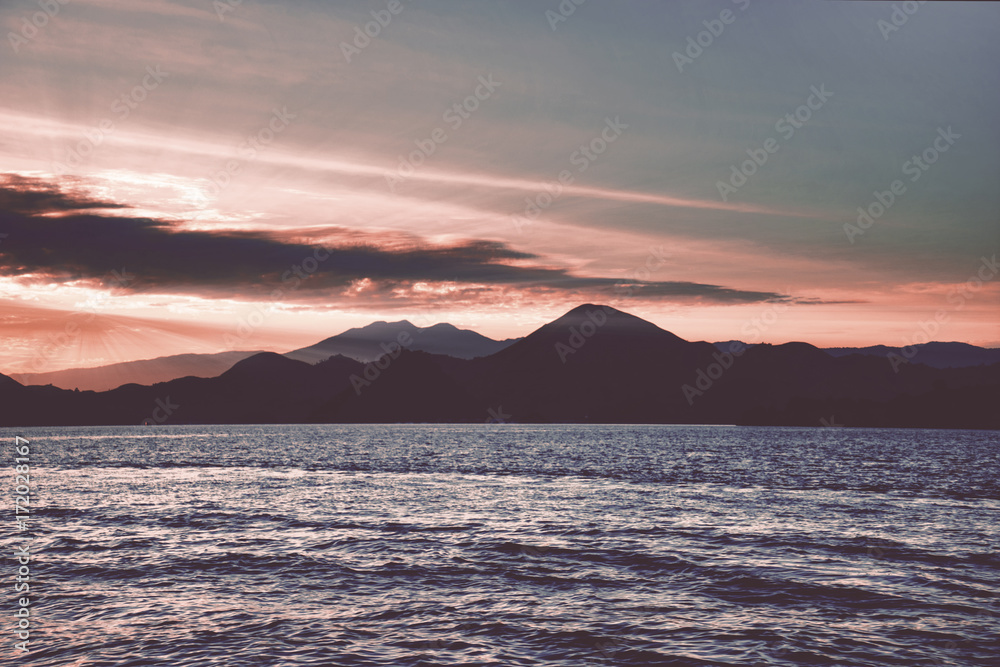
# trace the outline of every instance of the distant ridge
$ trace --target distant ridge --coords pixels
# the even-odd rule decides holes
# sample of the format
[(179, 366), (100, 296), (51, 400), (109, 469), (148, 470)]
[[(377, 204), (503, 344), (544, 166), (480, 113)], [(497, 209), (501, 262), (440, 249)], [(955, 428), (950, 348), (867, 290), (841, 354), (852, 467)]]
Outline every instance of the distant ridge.
[[(837, 357), (804, 342), (719, 349), (711, 343), (686, 341), (646, 320), (607, 306), (586, 303), (489, 356), (464, 359), (396, 346), (369, 363), (338, 355), (314, 364), (273, 353), (260, 353), (239, 361), (216, 378), (185, 377), (149, 386), (128, 384), (107, 392), (69, 391), (50, 386), (25, 386), (0, 375), (0, 426), (120, 424), (286, 423), (423, 422), (476, 423), (656, 423), (1000, 429), (1000, 364), (941, 369), (914, 362), (893, 368), (884, 358), (860, 353)], [(388, 334), (397, 323), (379, 323), (374, 334)]]
[[(395, 342), (403, 332), (410, 338), (408, 349), (448, 355), (467, 359), (490, 355), (519, 339), (497, 341), (443, 322), (423, 329), (405, 321), (391, 323), (382, 321), (349, 330), (308, 347), (284, 354), (290, 359), (314, 363), (339, 355), (366, 362), (374, 360), (386, 352), (382, 346)], [(181, 354), (87, 368), (77, 368), (41, 373), (12, 373), (8, 376), (23, 385), (51, 385), (64, 389), (78, 389), (82, 391), (106, 391), (128, 384), (150, 385), (188, 376), (206, 378), (217, 377), (242, 360), (262, 352), (255, 350), (200, 354)]]
[(824, 351), (833, 356), (838, 357), (854, 354), (887, 357), (891, 353), (907, 358), (912, 363), (918, 363), (937, 368), (957, 368), (1000, 363), (1000, 349), (984, 348), (958, 342), (930, 342), (912, 346), (915, 351), (908, 358), (904, 353), (903, 348), (879, 345), (860, 348), (826, 348)]
[(419, 327), (405, 320), (394, 322), (379, 321), (360, 328), (354, 328), (310, 346), (286, 353), (289, 358), (312, 363), (337, 355), (341, 355), (360, 361), (367, 362), (375, 360), (398, 344), (412, 351), (420, 351), (466, 359), (487, 356), (508, 346), (518, 339), (497, 341), (470, 330), (460, 329), (450, 324), (441, 323), (428, 327)]
[[(880, 345), (856, 348), (848, 347), (820, 348), (829, 355), (836, 357), (842, 357), (855, 354), (888, 358), (890, 354), (895, 354), (912, 363), (924, 364), (936, 368), (959, 368), (1000, 363), (1000, 349), (979, 347), (959, 342), (930, 342), (928, 343), (915, 345), (904, 354), (903, 348)], [(744, 345), (751, 345), (735, 341), (715, 342), (714, 344), (718, 349), (725, 350), (734, 342)]]
[(238, 361), (259, 353), (261, 351), (229, 351), (215, 354), (182, 354), (88, 368), (78, 368), (42, 373), (13, 373), (9, 376), (23, 385), (52, 385), (65, 389), (75, 389), (95, 391), (105, 391), (127, 384), (149, 385), (187, 376), (204, 377), (215, 377), (226, 371)]

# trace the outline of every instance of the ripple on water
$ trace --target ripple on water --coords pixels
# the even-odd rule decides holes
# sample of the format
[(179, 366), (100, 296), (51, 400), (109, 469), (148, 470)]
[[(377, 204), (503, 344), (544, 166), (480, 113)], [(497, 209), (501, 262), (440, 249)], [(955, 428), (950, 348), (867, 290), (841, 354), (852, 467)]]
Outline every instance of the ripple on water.
[(1000, 552), (996, 547), (996, 518), (1000, 505), (997, 433), (981, 432), (635, 426), (319, 426), (158, 427), (156, 431), (102, 428), (30, 430), (39, 458), (33, 473), (38, 505), (32, 519), (37, 629), (32, 638), (31, 665), (598, 665), (992, 664), (1000, 622)]

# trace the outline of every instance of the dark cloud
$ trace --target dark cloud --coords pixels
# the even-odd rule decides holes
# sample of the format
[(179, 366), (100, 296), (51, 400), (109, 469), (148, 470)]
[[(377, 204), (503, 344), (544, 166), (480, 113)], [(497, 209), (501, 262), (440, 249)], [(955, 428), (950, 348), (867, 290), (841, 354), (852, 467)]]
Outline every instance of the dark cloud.
[(764, 301), (786, 300), (789, 298), (772, 292), (750, 291), (739, 290), (708, 284), (674, 281), (639, 283), (632, 285), (620, 285), (615, 289), (622, 290), (631, 289), (634, 296), (642, 298), (652, 299), (666, 297), (683, 297), (698, 298), (710, 301), (728, 303), (748, 303)]
[[(180, 293), (241, 298), (262, 298), (281, 288), (284, 299), (314, 298), (325, 293), (336, 295), (365, 278), (375, 285), (375, 292), (421, 282), (450, 282), (466, 285), (525, 288), (637, 297), (649, 300), (696, 300), (720, 303), (747, 303), (788, 299), (778, 293), (747, 291), (691, 282), (631, 282), (625, 285), (616, 279), (577, 277), (564, 270), (538, 266), (542, 259), (495, 241), (474, 240), (441, 247), (415, 239), (402, 247), (396, 234), (383, 246), (372, 234), (358, 235), (356, 242), (343, 235), (326, 247), (262, 232), (182, 230), (165, 221), (136, 217), (100, 215), (85, 210), (120, 206), (73, 197), (43, 183), (9, 177), (0, 183), (0, 232), (7, 234), (0, 248), (0, 275), (13, 276), (32, 274), (49, 281), (90, 280), (110, 285), (113, 270), (130, 277), (128, 284), (114, 284), (116, 288), (157, 293)], [(44, 214), (74, 212), (57, 216)]]
[(48, 182), (15, 174), (0, 174), (0, 212), (20, 213), (30, 215), (39, 215), (54, 214), (92, 209), (117, 209), (126, 208), (118, 204), (98, 201), (69, 193)]

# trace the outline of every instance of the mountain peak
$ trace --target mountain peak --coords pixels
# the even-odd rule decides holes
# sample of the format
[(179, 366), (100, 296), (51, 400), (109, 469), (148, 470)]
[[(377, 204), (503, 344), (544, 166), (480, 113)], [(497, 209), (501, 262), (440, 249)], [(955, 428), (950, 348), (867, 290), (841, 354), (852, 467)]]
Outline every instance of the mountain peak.
[(242, 360), (233, 365), (229, 370), (222, 374), (222, 377), (239, 377), (261, 373), (270, 373), (283, 372), (292, 369), (306, 367), (302, 362), (290, 359), (283, 355), (271, 352), (261, 352)]
[(575, 354), (577, 350), (583, 351), (583, 356), (605, 359), (610, 364), (624, 353), (647, 346), (661, 350), (676, 350), (691, 344), (646, 320), (606, 305), (587, 303), (574, 308), (555, 320), (544, 325), (519, 341), (502, 350), (492, 357), (497, 363), (508, 364), (520, 359), (528, 359), (538, 368), (565, 360), (569, 354)]
[(681, 338), (642, 318), (606, 305), (588, 303), (575, 307), (559, 318), (542, 328), (553, 328), (560, 329), (570, 327), (579, 327), (588, 322), (592, 325), (604, 330), (614, 330), (620, 333), (625, 333), (664, 336), (675, 342), (685, 342)]
[(622, 315), (630, 317), (635, 317), (607, 305), (587, 303), (575, 307), (566, 313), (564, 316), (584, 314), (596, 310), (601, 310), (610, 314)]
[(339, 335), (330, 338), (360, 336), (382, 336), (389, 332), (393, 337), (402, 331), (411, 332), (419, 328), (407, 320), (402, 320), (395, 322), (389, 322), (381, 320), (370, 323), (362, 327), (351, 328)]
[(314, 363), (338, 354), (366, 363), (375, 360), (399, 346), (415, 351), (421, 351), (467, 359), (490, 355), (509, 345), (515, 341), (495, 341), (474, 331), (462, 329), (448, 323), (440, 323), (427, 327), (419, 327), (406, 320), (395, 322), (376, 321), (364, 327), (350, 329), (338, 335), (326, 339), (312, 346), (291, 351), (285, 355), (289, 358)]
[(422, 331), (446, 331), (450, 332), (455, 331), (460, 331), (459, 328), (449, 323), (441, 322), (424, 328)]

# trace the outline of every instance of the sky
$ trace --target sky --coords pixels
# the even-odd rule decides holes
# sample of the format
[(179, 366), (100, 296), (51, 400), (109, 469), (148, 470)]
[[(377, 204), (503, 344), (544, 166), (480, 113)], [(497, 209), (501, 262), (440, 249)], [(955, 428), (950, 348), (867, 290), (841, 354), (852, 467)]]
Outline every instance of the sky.
[(910, 345), (931, 339), (1000, 347), (1000, 127), (999, 4), (762, 1), (382, 0), (359, 2), (220, 0), (4, 0), (0, 8), (0, 267), (0, 372), (43, 372), (190, 352), (293, 349), (372, 321), (447, 322), (497, 338), (522, 336), (582, 303), (605, 303), (644, 318), (688, 340), (803, 341), (819, 346)]

